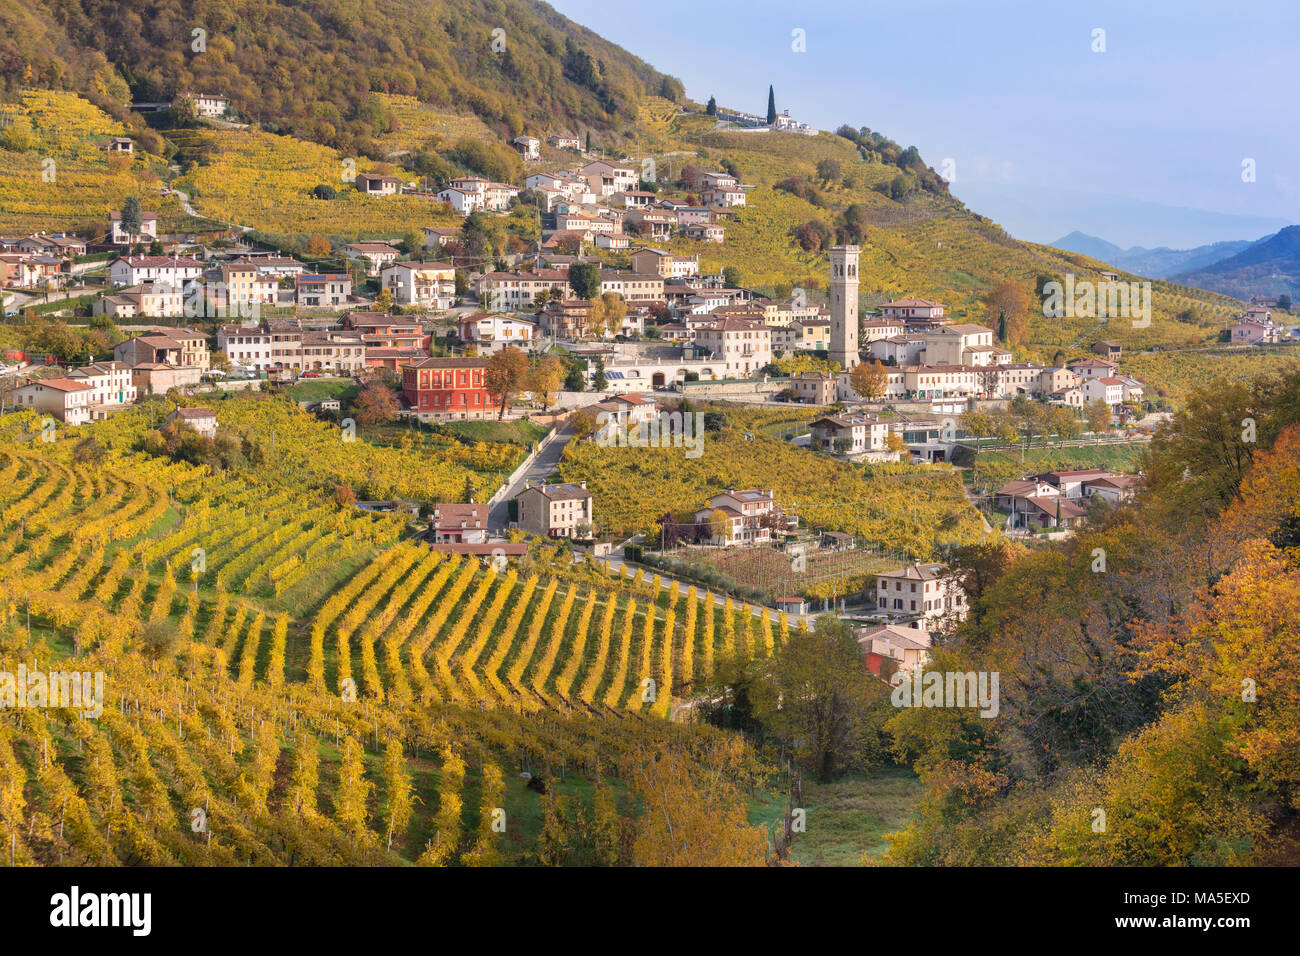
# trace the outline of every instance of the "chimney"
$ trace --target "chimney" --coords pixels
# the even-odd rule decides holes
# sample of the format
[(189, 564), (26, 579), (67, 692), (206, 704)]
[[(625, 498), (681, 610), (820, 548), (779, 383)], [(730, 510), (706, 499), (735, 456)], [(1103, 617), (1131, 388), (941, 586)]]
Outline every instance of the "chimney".
[(580, 486), (584, 491), (586, 488), (586, 484), (585, 480), (583, 480), (579, 482)]

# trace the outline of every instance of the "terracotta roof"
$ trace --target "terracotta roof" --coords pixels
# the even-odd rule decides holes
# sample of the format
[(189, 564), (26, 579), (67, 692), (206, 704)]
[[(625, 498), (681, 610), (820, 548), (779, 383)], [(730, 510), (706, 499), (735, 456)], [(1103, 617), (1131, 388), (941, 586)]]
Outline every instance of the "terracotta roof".
[(30, 384), (37, 384), (50, 387), (60, 391), (69, 392), (75, 391), (90, 390), (92, 387), (85, 384), (66, 377), (59, 377), (40, 380)]
[(438, 503), (433, 505), (430, 517), (430, 527), (439, 530), (457, 530), (486, 529), (488, 517), (488, 508), (487, 504), (467, 503)]
[(1049, 496), (1026, 496), (1023, 500), (1028, 504), (1036, 508), (1046, 515), (1054, 517), (1059, 513), (1061, 517), (1080, 517), (1086, 514), (1085, 510), (1068, 499), (1058, 495)]
[(902, 649), (926, 650), (932, 645), (930, 633), (925, 629), (903, 627), (895, 624), (882, 624), (854, 629), (856, 640), (870, 653), (872, 646), (872, 642), (878, 638)]
[[(442, 368), (471, 368), (486, 367), (489, 359), (478, 357), (439, 357), (437, 358), (427, 358), (408, 364), (407, 368), (425, 369)], [(391, 350), (380, 350), (370, 349), (367, 354)]]
[(125, 262), (132, 268), (159, 268), (169, 266), (191, 268), (201, 268), (202, 264), (197, 259), (163, 256), (141, 256), (137, 257), (119, 257), (119, 261)]

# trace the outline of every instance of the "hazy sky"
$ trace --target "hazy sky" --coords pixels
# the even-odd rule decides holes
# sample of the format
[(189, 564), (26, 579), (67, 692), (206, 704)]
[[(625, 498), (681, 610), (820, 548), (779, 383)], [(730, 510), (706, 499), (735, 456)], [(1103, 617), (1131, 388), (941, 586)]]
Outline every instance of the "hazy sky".
[[(551, 0), (559, 11), (684, 81), (689, 96), (756, 113), (765, 111), (768, 83), (775, 84), (778, 108), (824, 130), (846, 123), (878, 130), (905, 146), (914, 144), (936, 170), (947, 157), (955, 161), (955, 194), (1024, 238), (1047, 242), (1079, 227), (1118, 244), (1189, 246), (1216, 239), (1259, 238), (1272, 221), (1300, 221), (1300, 128), (1295, 121), (1296, 74), (1300, 69), (1300, 0), (1239, 0), (1231, 3), (1190, 0), (1022, 0), (868, 2), (667, 0), (636, 4), (601, 0)], [(793, 30), (804, 30), (807, 52), (792, 51)], [(1242, 182), (1244, 159), (1255, 162), (1255, 182)], [(1093, 52), (1096, 29), (1104, 30), (1105, 52)], [(1180, 207), (1225, 215), (1206, 217), (1161, 207)], [(1126, 209), (1125, 198), (1147, 204)]]

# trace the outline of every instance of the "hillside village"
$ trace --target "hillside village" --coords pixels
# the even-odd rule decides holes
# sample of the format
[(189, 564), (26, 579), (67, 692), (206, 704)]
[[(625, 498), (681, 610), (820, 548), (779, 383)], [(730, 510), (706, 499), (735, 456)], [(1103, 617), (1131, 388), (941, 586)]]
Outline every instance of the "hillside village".
[[(518, 184), (454, 175), (430, 199), (466, 221), (464, 227), (426, 226), (405, 236), (341, 244), (335, 258), (306, 263), (279, 249), (225, 242), (198, 245), (158, 233), (158, 215), (135, 202), (112, 214), (99, 241), (61, 234), (0, 239), (5, 276), (14, 291), (87, 282), (73, 270), (78, 258), (98, 253), (107, 283), (82, 309), (131, 333), (107, 355), (60, 368), (52, 355), (7, 351), (5, 402), (72, 426), (99, 420), (152, 395), (197, 396), (216, 389), (289, 386), (302, 379), (342, 378), (392, 389), (397, 418), (427, 424), (536, 415), (539, 396), (523, 387), (493, 388), (493, 356), (518, 350), (536, 362), (544, 355), (564, 356), (565, 382), (542, 402), (571, 417), (582, 408), (643, 429), (688, 393), (761, 407), (784, 403), (814, 406), (802, 445), (849, 462), (947, 463), (962, 443), (996, 441), (998, 418), (1031, 401), (1047, 435), (1127, 435), (1150, 411), (1142, 378), (1123, 373), (1120, 345), (1105, 339), (1049, 365), (1020, 362), (991, 327), (951, 320), (943, 303), (916, 295), (859, 308), (857, 245), (830, 248), (826, 294), (777, 300), (739, 285), (733, 272), (710, 274), (679, 243), (726, 244), (727, 217), (746, 206), (748, 186), (729, 170), (685, 166), (678, 183), (657, 183), (653, 159), (594, 157), (575, 134), (564, 130), (511, 140), (526, 173)], [(1095, 490), (1028, 471), (986, 497), (1008, 533), (1069, 529), (1086, 515), (1079, 502)], [(472, 254), (468, 231), (484, 217), (503, 216), (531, 208), (540, 228), (535, 243), (494, 262)], [(1229, 332), (1233, 343), (1277, 343), (1286, 334), (1263, 306), (1251, 305)], [(375, 204), (425, 188), (400, 176), (358, 173), (351, 186)], [(723, 111), (719, 120), (749, 132), (818, 133), (781, 113), (774, 120)], [(597, 527), (588, 504), (585, 521), (554, 526), (533, 516), (519, 525), (539, 535), (592, 538)], [(701, 530), (699, 540), (722, 547), (768, 545), (747, 519), (723, 535)], [(195, 108), (200, 117), (229, 116), (225, 98), (206, 93)], [(1123, 486), (1126, 499), (1131, 479), (1096, 471)], [(487, 539), (454, 543), (490, 550)], [(131, 142), (113, 140), (104, 148), (126, 150)], [(573, 157), (568, 166), (556, 168), (556, 154)]]
[[(1124, 578), (1129, 565), (1214, 551), (1167, 516), (1222, 504), (1232, 534), (1263, 533), (1257, 491), (1200, 484), (1162, 509), (1144, 507), (1154, 485), (1169, 490), (1188, 396), (1150, 373), (1187, 359), (1190, 378), (1240, 359), (1286, 365), (1299, 339), (1288, 300), (1204, 301), (1164, 283), (1169, 341), (1131, 343), (1128, 312), (1105, 315), (1106, 294), (1138, 309), (1140, 285), (1086, 257), (1055, 261), (1032, 280), (999, 267), (921, 276), (873, 237), (950, 199), (939, 173), (869, 128), (819, 131), (770, 101), (766, 116), (687, 101), (665, 80), (634, 114), (647, 141), (684, 117), (721, 141), (781, 144), (742, 170), (723, 148), (602, 149), (600, 126), (519, 112), (408, 146), (401, 122), (378, 124), (361, 163), (344, 153), (339, 182), (295, 168), (283, 232), (234, 220), (195, 184), (224, 136), (264, 136), (235, 89), (195, 83), (127, 103), (134, 120), (81, 143), (124, 180), (150, 163), (120, 205), (88, 229), (0, 236), (0, 528), (0, 651), (146, 656), (100, 750), (92, 731), (60, 729), (90, 773), (127, 761), (160, 818), (175, 811), (149, 768), (155, 739), (194, 802), (205, 774), (227, 781), (213, 804), (219, 838), (151, 837), (144, 801), (73, 808), (75, 838), (148, 862), (376, 862), (625, 861), (647, 851), (630, 824), (593, 850), (595, 824), (648, 806), (686, 734), (712, 780), (735, 779), (728, 820), (759, 804), (768, 816), (748, 858), (789, 863), (804, 777), (839, 775), (799, 751), (815, 733), (780, 724), (833, 668), (836, 636), (848, 641), (847, 695), (889, 716), (857, 727), (874, 756), (845, 762), (855, 775), (926, 749), (913, 726), (894, 740), (892, 692), (913, 682), (972, 648), (1027, 662), (1007, 710), (1058, 709), (1083, 726), (1094, 659), (1107, 655), (1106, 707), (1137, 709), (1130, 650), (1096, 645), (1144, 627), (1131, 608), (1192, 606), (1174, 570), (1158, 592)], [(820, 216), (771, 237), (780, 281), (756, 283), (736, 259), (754, 248), (755, 222), (784, 222), (806, 204)], [(823, 155), (812, 176), (774, 175), (782, 154), (826, 143), (877, 169), (871, 186)], [(977, 783), (993, 791), (1012, 762), (1055, 773), (1035, 723)], [(593, 102), (625, 95), (595, 80), (606, 69), (571, 40), (553, 53)], [(64, 858), (47, 806), (40, 826), (11, 827), (10, 858)], [(1046, 288), (1078, 284), (1103, 304), (1056, 336)], [(531, 829), (503, 852), (489, 822), (506, 806)], [(302, 847), (240, 814), (321, 828)], [(775, 676), (790, 649), (813, 647), (805, 675), (785, 686)], [(1289, 395), (1280, 383), (1248, 394), (1263, 422)], [(998, 251), (1014, 241), (964, 206), (959, 212)], [(1037, 561), (1058, 574), (1039, 590), (1016, 575)], [(37, 749), (35, 724), (23, 725), (21, 760), (35, 769)], [(146, 158), (143, 116), (172, 152)], [(1256, 435), (1231, 446), (1242, 483)], [(480, 806), (462, 820), (461, 787), (469, 772)], [(853, 859), (923, 856), (904, 842)], [(1051, 643), (1079, 618), (1082, 650)], [(939, 766), (962, 781), (970, 769), (946, 750)], [(339, 791), (327, 813), (315, 806), (317, 785)], [(0, 723), (0, 770), (17, 738)], [(953, 286), (979, 287), (980, 295), (954, 308)], [(1114, 531), (1150, 521), (1162, 538)], [(976, 732), (942, 747), (976, 748)], [(943, 258), (944, 232), (924, 252)]]

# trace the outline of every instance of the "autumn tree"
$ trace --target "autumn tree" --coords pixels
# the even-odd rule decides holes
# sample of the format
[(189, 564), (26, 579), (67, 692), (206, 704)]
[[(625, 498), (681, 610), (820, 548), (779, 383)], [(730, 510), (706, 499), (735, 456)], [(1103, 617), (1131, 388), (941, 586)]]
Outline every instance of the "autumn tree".
[(726, 539), (731, 532), (731, 519), (722, 509), (714, 509), (707, 518), (708, 532), (711, 538), (717, 538)]
[(77, 441), (73, 448), (73, 460), (79, 464), (96, 465), (101, 464), (105, 456), (105, 450), (98, 440), (93, 436), (88, 436)]
[(588, 319), (588, 326), (590, 333), (597, 336), (608, 333), (618, 333), (627, 310), (625, 300), (615, 292), (607, 292), (592, 301)]
[(1112, 411), (1109, 405), (1099, 399), (1087, 405), (1085, 409), (1085, 417), (1088, 424), (1088, 428), (1095, 436), (1099, 437), (1110, 428), (1112, 417)]
[(777, 653), (769, 669), (754, 691), (755, 715), (774, 734), (784, 741), (803, 765), (821, 781), (828, 782), (859, 763), (864, 748), (869, 700), (880, 693), (878, 682), (863, 665), (862, 651), (849, 625), (830, 615), (819, 616), (815, 628), (798, 631)]
[(827, 157), (818, 161), (816, 167), (818, 178), (828, 185), (836, 183), (843, 178), (843, 166), (837, 159)]
[(485, 374), (485, 386), (489, 395), (500, 407), (498, 419), (503, 420), (511, 400), (526, 389), (530, 372), (527, 356), (522, 350), (512, 346), (508, 346), (493, 354), (489, 360)]
[(399, 406), (396, 394), (392, 388), (382, 382), (372, 382), (364, 387), (358, 395), (354, 403), (356, 420), (359, 424), (370, 426), (382, 424), (395, 420), (399, 413)]
[(860, 363), (853, 368), (849, 376), (849, 382), (854, 391), (865, 401), (874, 401), (884, 396), (888, 381), (888, 375), (883, 365), (877, 360)]
[(993, 434), (995, 427), (995, 423), (992, 417), (986, 412), (976, 409), (963, 414), (961, 418), (961, 426), (967, 433), (976, 437), (986, 437)]
[(555, 354), (547, 354), (531, 366), (528, 377), (528, 389), (537, 398), (541, 400), (544, 408), (548, 408), (564, 380), (564, 364)]
[(467, 866), (493, 866), (500, 862), (499, 842), (504, 839), (505, 828), (508, 824), (504, 808), (505, 787), (503, 773), (497, 765), (489, 762), (483, 766), (481, 782), (480, 815), (477, 839), (473, 847), (462, 856), (461, 862)]
[(998, 284), (983, 296), (983, 303), (989, 316), (1000, 316), (997, 321), (989, 320), (1002, 332), (1004, 328), (1006, 333), (1001, 336), (1007, 346), (1023, 343), (1026, 339), (1030, 329), (1030, 296), (1025, 287), (1019, 283), (1008, 280)]

